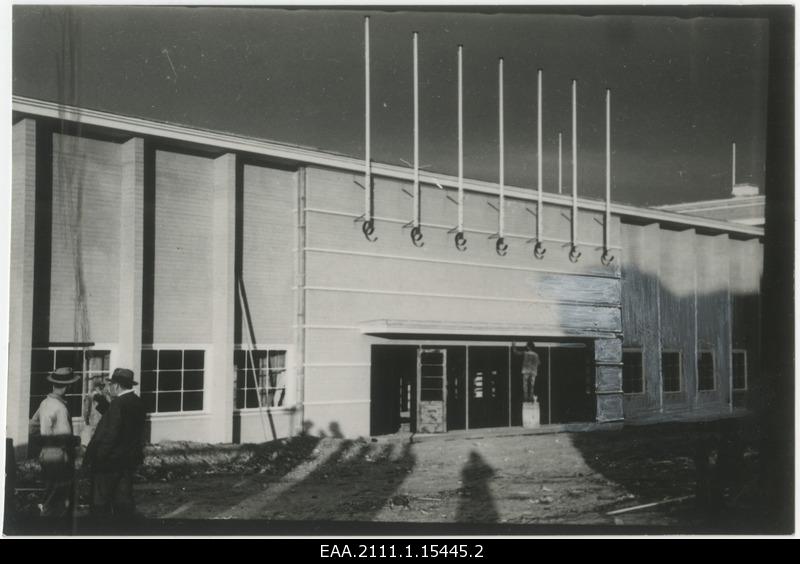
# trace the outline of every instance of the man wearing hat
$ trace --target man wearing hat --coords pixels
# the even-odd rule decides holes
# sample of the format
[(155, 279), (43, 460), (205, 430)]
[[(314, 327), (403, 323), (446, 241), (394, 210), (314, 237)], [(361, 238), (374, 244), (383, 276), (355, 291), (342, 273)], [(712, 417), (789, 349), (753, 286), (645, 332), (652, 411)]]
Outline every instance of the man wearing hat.
[(31, 427), (38, 430), (41, 440), (41, 449), (39, 457), (45, 489), (45, 498), (43, 503), (39, 505), (41, 515), (48, 517), (63, 517), (69, 513), (73, 504), (74, 450), (78, 437), (74, 437), (70, 415), (65, 397), (68, 386), (80, 379), (80, 375), (74, 375), (71, 368), (63, 367), (48, 375), (47, 379), (52, 385), (52, 391), (41, 403), (31, 421)]
[(96, 516), (105, 516), (128, 517), (133, 516), (135, 509), (132, 484), (134, 471), (143, 459), (145, 420), (145, 408), (139, 396), (134, 393), (133, 388), (137, 383), (131, 370), (123, 368), (116, 368), (109, 381), (109, 391), (113, 399), (103, 415), (87, 448), (85, 462), (92, 475), (92, 514)]

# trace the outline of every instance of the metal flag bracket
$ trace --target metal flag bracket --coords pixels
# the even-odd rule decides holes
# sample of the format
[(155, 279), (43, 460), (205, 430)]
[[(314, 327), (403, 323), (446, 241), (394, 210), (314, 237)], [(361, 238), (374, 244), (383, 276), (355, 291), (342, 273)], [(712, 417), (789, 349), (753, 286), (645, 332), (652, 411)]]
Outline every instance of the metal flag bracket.
[(374, 219), (370, 219), (362, 223), (362, 231), (368, 241), (373, 242), (377, 241), (378, 237), (373, 235), (375, 230)]
[(533, 253), (535, 258), (542, 259), (547, 251), (544, 247), (543, 243), (539, 240), (537, 240), (534, 247)]
[(456, 249), (460, 251), (465, 251), (466, 249), (467, 240), (464, 234), (463, 229), (460, 229), (458, 225), (448, 230), (448, 234), (455, 234), (454, 240)]
[(464, 235), (463, 231), (457, 231), (454, 240), (457, 250), (461, 251), (465, 251), (466, 247), (467, 241)]
[(494, 233), (487, 238), (490, 239), (496, 239), (496, 246), (495, 244), (497, 254), (501, 256), (507, 255), (508, 245), (505, 241), (504, 237), (498, 233)]
[(410, 236), (413, 244), (417, 247), (421, 247), (424, 246), (424, 242), (422, 242), (423, 235), (420, 226), (412, 227)]
[[(367, 212), (354, 219), (355, 224), (356, 223), (362, 222), (362, 231), (364, 235), (369, 242), (373, 242), (377, 241), (378, 237), (373, 235), (375, 230), (375, 224), (373, 216), (367, 219)], [(360, 182), (356, 180), (353, 180), (354, 184), (366, 191), (366, 187)]]
[(498, 255), (503, 256), (507, 255), (508, 246), (505, 242), (503, 237), (498, 237), (496, 244), (496, 251)]
[(576, 244), (572, 244), (570, 249), (569, 256), (569, 260), (574, 263), (577, 263), (582, 254), (581, 252), (578, 252)]

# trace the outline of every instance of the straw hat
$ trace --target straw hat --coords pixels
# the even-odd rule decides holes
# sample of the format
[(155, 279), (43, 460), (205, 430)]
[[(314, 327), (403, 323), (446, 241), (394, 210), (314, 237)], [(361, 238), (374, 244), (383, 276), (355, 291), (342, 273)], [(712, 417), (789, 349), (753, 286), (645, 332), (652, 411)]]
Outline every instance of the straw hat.
[(56, 369), (53, 373), (49, 374), (46, 379), (53, 384), (62, 385), (68, 385), (80, 380), (80, 375), (74, 375), (72, 367), (62, 367)]

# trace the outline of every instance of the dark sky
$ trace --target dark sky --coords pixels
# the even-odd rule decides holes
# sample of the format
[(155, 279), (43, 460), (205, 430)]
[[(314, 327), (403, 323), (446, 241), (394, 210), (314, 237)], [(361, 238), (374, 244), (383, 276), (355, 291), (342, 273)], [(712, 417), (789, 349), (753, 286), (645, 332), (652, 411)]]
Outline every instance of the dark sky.
[(604, 191), (604, 88), (612, 88), (613, 200), (643, 205), (726, 197), (730, 192), (730, 141), (737, 141), (737, 181), (763, 185), (768, 47), (767, 20), (736, 18), (680, 18), (669, 16), (597, 16), (482, 13), (253, 8), (117, 7), (13, 7), (13, 94), (310, 147), (357, 157), (363, 157), (363, 15), (371, 15), (373, 156), (376, 161), (398, 164), (412, 159), (412, 31), (420, 31), (421, 162), (434, 171), (455, 174), (457, 164), (456, 45), (464, 44), (465, 115), (465, 176), (490, 181), (498, 180), (497, 58), (505, 58), (506, 183), (536, 187), (536, 68), (544, 69), (544, 190), (557, 191), (557, 133), (564, 131), (564, 188), (571, 190), (570, 139), (570, 80), (578, 78), (579, 194), (602, 199)]

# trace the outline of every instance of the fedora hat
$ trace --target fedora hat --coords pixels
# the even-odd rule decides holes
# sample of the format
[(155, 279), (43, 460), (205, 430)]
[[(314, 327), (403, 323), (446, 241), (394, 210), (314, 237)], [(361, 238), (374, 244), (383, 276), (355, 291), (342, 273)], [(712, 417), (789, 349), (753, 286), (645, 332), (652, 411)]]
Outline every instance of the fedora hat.
[(53, 384), (62, 385), (68, 385), (77, 381), (82, 377), (79, 375), (74, 375), (72, 367), (62, 367), (57, 369), (48, 375), (46, 379)]
[(113, 383), (118, 383), (131, 387), (138, 384), (134, 379), (134, 373), (130, 369), (122, 368), (116, 368), (113, 373), (109, 381)]

